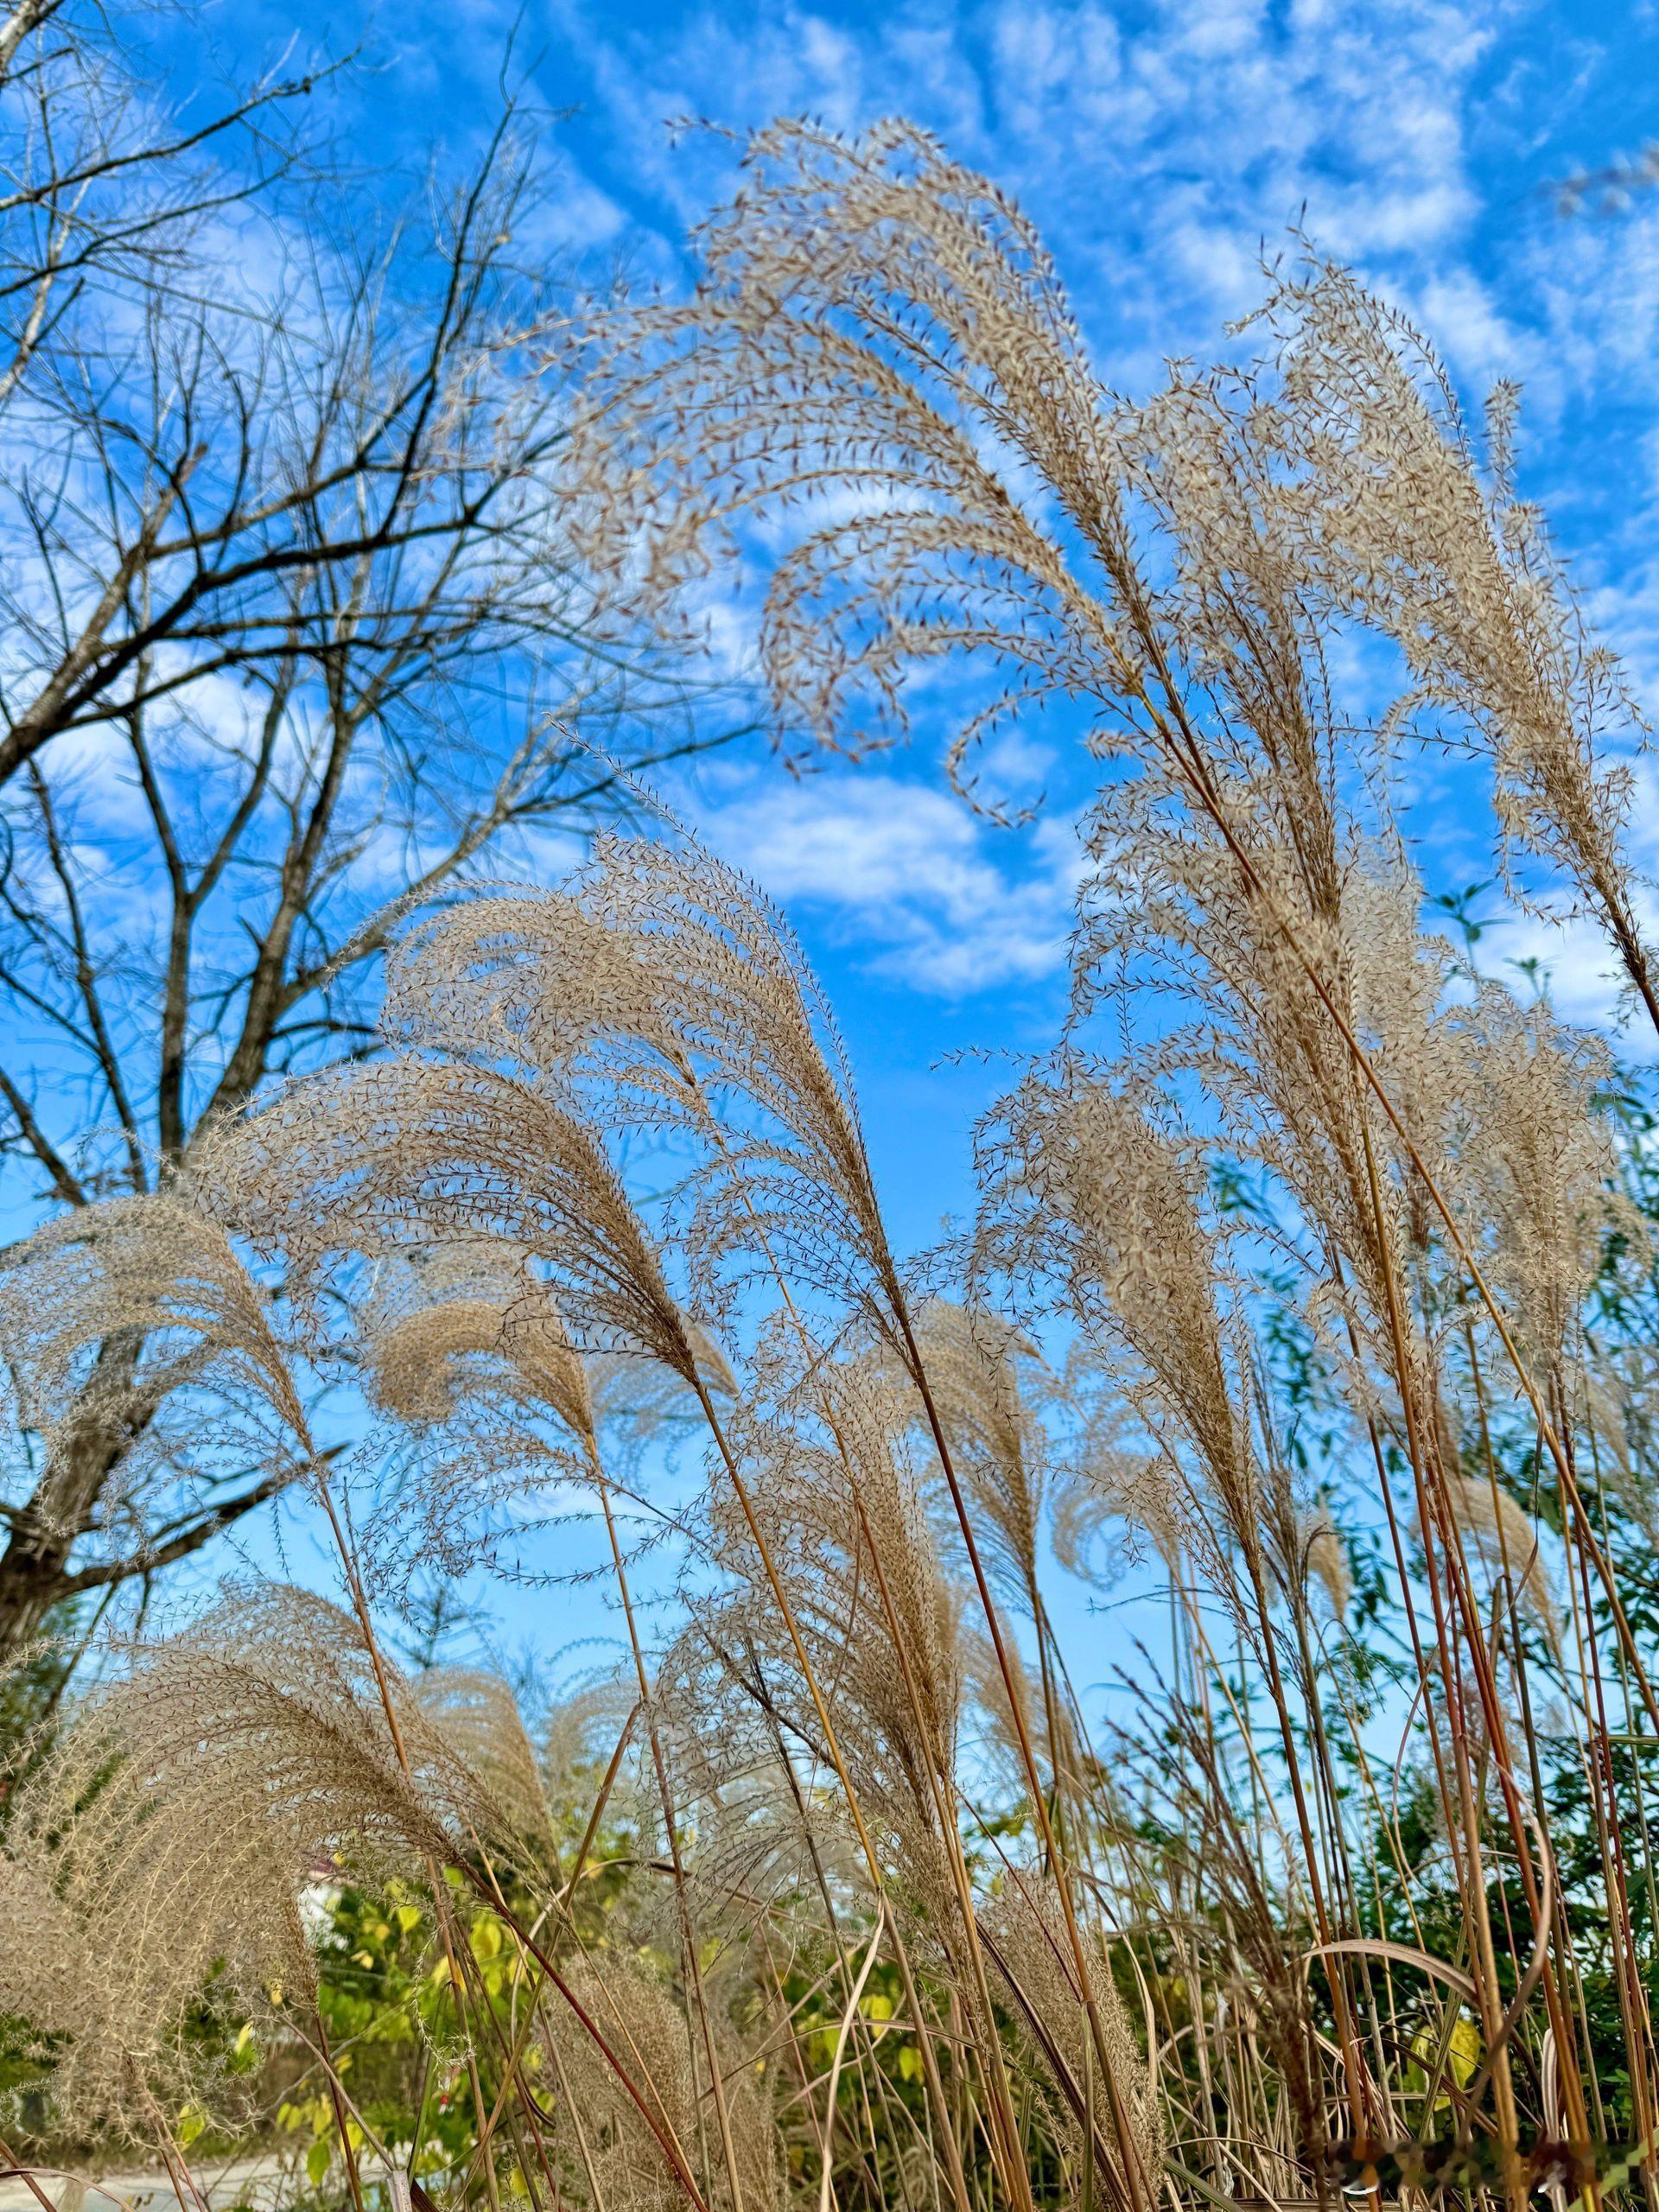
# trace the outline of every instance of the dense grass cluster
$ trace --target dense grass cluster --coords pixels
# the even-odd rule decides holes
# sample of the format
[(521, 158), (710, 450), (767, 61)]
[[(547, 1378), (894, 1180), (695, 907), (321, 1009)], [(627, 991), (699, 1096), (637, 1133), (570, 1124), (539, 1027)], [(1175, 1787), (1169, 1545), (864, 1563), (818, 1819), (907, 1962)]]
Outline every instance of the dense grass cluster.
[[(834, 1020), (785, 924), (748, 881), (673, 825), (602, 838), (563, 883), (462, 892), (407, 924), (390, 955), (378, 1049), (224, 1117), (162, 1194), (83, 1206), (6, 1255), (0, 1296), (19, 1427), (51, 1455), (210, 1456), (309, 1485), (338, 1556), (338, 1597), (241, 1585), (180, 1632), (104, 1645), (83, 1688), (35, 1655), (0, 1864), (0, 2005), (13, 2018), (11, 2147), (141, 2138), (191, 2196), (206, 2147), (286, 2145), (289, 2192), (339, 2203), (622, 2212), (1193, 2207), (1245, 2201), (1586, 2202), (1659, 2187), (1653, 1745), (1659, 1742), (1655, 1176), (1643, 1086), (1538, 993), (1485, 973), (1451, 887), (1421, 880), (1402, 806), (1410, 746), (1449, 756), (1471, 811), (1491, 802), (1512, 899), (1599, 924), (1637, 1023), (1659, 1015), (1628, 835), (1635, 712), (1511, 476), (1508, 392), (1476, 441), (1427, 346), (1340, 270), (1315, 265), (1273, 290), (1255, 358), (1128, 404), (1100, 385), (1038, 238), (995, 189), (902, 126), (857, 143), (779, 125), (751, 147), (744, 190), (706, 229), (698, 293), (581, 333), (582, 397), (562, 466), (584, 558), (662, 620), (723, 561), (771, 563), (760, 647), (780, 728), (855, 751), (901, 726), (918, 668), (961, 723), (951, 768), (1046, 703), (1094, 762), (1065, 1030), (977, 1129), (978, 1217), (922, 1261), (894, 1249)], [(573, 1700), (391, 1655), (414, 1569), (548, 1576), (572, 1516), (601, 1535), (628, 1662)], [(1052, 1607), (1062, 1572), (1139, 1597), (1110, 1696), (1085, 1700)]]

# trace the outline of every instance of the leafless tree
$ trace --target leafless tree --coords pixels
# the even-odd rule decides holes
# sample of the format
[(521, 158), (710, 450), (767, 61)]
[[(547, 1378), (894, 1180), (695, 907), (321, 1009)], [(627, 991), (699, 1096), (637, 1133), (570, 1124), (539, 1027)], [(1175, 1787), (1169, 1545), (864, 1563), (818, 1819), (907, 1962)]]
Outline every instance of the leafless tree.
[(113, 32), (104, 9), (86, 0), (18, 0), (0, 18), (0, 405), (13, 397), (32, 365), (74, 321), (119, 294), (141, 297), (175, 275), (188, 281), (191, 243), (207, 220), (291, 175), (306, 153), (307, 97), (332, 68), (290, 69), (291, 55), (213, 100), (197, 98), (176, 112), (136, 66), (130, 43)]
[[(583, 574), (554, 467), (568, 407), (550, 359), (569, 303), (516, 238), (556, 187), (531, 132), (511, 107), (469, 175), (362, 244), (372, 206), (332, 216), (318, 194), (225, 200), (152, 282), (118, 288), (100, 312), (42, 325), (0, 439), (1, 824), (8, 842), (0, 898), (0, 1096), (9, 1121), (14, 1218), (165, 1185), (188, 1166), (198, 1133), (270, 1076), (366, 1046), (375, 963), (397, 918), (508, 841), (582, 830), (613, 804), (617, 786), (583, 741), (600, 722), (608, 747), (634, 761), (696, 742), (675, 688), (637, 645), (625, 590)], [(10, 1503), (0, 1503), (0, 1653), (66, 1598), (110, 1588), (191, 1554), (280, 1485), (226, 1461), (207, 1482), (136, 1446), (160, 1408), (130, 1395), (126, 1422), (57, 1421), (48, 1439), (23, 1431)], [(99, 1363), (132, 1365), (138, 1345), (105, 1343)]]

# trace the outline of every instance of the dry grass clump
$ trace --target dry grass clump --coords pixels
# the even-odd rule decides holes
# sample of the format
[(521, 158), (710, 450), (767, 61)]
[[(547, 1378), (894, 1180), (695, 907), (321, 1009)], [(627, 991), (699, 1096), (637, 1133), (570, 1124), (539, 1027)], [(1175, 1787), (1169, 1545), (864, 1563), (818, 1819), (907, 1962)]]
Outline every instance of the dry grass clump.
[(181, 1635), (131, 1648), (115, 1677), (83, 1701), (11, 1801), (3, 1877), (12, 1928), (0, 1961), (0, 2004), (67, 2044), (56, 2066), (57, 2091), (80, 2124), (112, 2123), (148, 2139), (168, 2101), (203, 2090), (188, 2024), (205, 1990), (221, 2008), (308, 2004), (315, 1975), (302, 1914), (307, 1891), (346, 1868), (368, 1881), (465, 1853), (485, 1840), (519, 1848), (545, 1828), (545, 1808), (500, 1757), (500, 1735), (450, 1688), (391, 1681), (391, 1706), (382, 1703), (383, 1670), (354, 1620), (315, 1594), (276, 1585), (237, 1590)]
[[(560, 2091), (556, 2141), (563, 2184), (577, 2202), (617, 2207), (620, 2212), (666, 2212), (680, 2200), (654, 2134), (588, 2044), (550, 2052)], [(683, 2012), (674, 1988), (639, 1957), (623, 1952), (583, 1961), (572, 1974), (572, 1986), (582, 2004), (611, 2028), (652, 2088), (664, 2124), (683, 2145), (695, 2145), (708, 2117)], [(732, 2075), (725, 2100), (734, 2160), (710, 2193), (710, 2204), (743, 2203), (759, 2212), (773, 2212), (785, 2199), (773, 2102), (777, 2059), (751, 2056), (734, 2030), (717, 2042), (717, 2063)]]
[[(480, 889), (414, 920), (391, 954), (380, 1055), (294, 1083), (199, 1144), (189, 1193), (86, 1210), (15, 1251), (0, 1281), (19, 1415), (36, 1450), (221, 1475), (230, 1457), (312, 1475), (346, 1601), (244, 1589), (175, 1637), (128, 1643), (40, 1744), (8, 1809), (0, 2001), (29, 2017), (64, 2112), (158, 2133), (196, 2075), (200, 2005), (276, 2006), (343, 2117), (353, 2076), (325, 2040), (303, 1898), (323, 1868), (410, 1883), (429, 1901), (453, 2014), (429, 2045), (470, 2116), (472, 2149), (420, 2184), (438, 2207), (851, 2212), (1130, 2212), (1284, 2198), (1481, 2206), (1595, 2190), (1592, 2140), (1623, 2128), (1643, 2189), (1659, 2188), (1650, 1846), (1655, 1450), (1650, 1148), (1606, 1046), (1471, 963), (1429, 927), (1394, 767), (1410, 734), (1462, 744), (1527, 894), (1593, 912), (1657, 1021), (1624, 842), (1623, 689), (1510, 480), (1503, 394), (1480, 463), (1433, 357), (1343, 272), (1314, 266), (1273, 292), (1266, 354), (1124, 402), (1098, 380), (1041, 240), (996, 189), (899, 123), (856, 142), (781, 124), (753, 143), (744, 192), (704, 230), (702, 289), (607, 324), (567, 452), (588, 550), (671, 596), (766, 517), (773, 550), (760, 649), (779, 721), (852, 752), (903, 728), (910, 675), (948, 657), (985, 682), (950, 760), (1039, 701), (1065, 702), (1096, 766), (1065, 1033), (1021, 1069), (978, 1128), (981, 1205), (952, 1297), (892, 1243), (846, 1054), (802, 950), (759, 889), (671, 823), (605, 839), (557, 886)], [(505, 1683), (483, 1668), (399, 1673), (377, 1626), (415, 1569), (589, 1574), (604, 1560), (622, 1664), (537, 1747)], [(362, 2212), (366, 2144), (400, 2204), (423, 2151), (360, 2129), (328, 2186)], [(1057, 1568), (1135, 1610), (1109, 1654), (1066, 1621)], [(319, 1383), (355, 1385), (362, 1419), (320, 1449)], [(492, 1986), (457, 1899), (512, 1948)]]

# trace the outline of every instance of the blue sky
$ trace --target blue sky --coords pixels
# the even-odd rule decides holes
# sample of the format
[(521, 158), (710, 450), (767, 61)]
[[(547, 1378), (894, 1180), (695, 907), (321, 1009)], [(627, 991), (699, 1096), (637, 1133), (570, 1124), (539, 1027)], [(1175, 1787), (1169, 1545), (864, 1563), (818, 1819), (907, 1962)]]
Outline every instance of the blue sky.
[[(617, 0), (415, 0), (361, 15), (336, 5), (325, 28), (286, 0), (238, 0), (220, 35), (257, 51), (323, 36), (336, 51), (362, 41), (365, 67), (342, 96), (342, 139), (363, 166), (404, 190), (435, 137), (459, 155), (486, 124), (508, 37), (560, 124), (563, 188), (542, 213), (548, 244), (671, 291), (688, 281), (684, 233), (734, 178), (731, 142), (673, 124), (696, 117), (741, 131), (789, 112), (851, 130), (903, 111), (1013, 191), (1047, 234), (1105, 376), (1131, 394), (1150, 389), (1170, 356), (1208, 356), (1262, 293), (1261, 259), (1288, 249), (1291, 225), (1351, 264), (1426, 328), (1471, 401), (1500, 375), (1522, 383), (1521, 484), (1544, 505), (1603, 628), (1630, 659), (1639, 694), (1659, 702), (1659, 194), (1564, 219), (1551, 185), (1659, 139), (1659, 8), (1435, 0), (1193, 0), (820, 7), (737, 4), (659, 9)], [(950, 732), (920, 716), (909, 752), (793, 781), (758, 747), (712, 765), (674, 794), (718, 849), (757, 875), (791, 912), (841, 1011), (900, 1240), (931, 1242), (942, 1215), (969, 1205), (968, 1124), (1000, 1084), (995, 1064), (939, 1065), (960, 1047), (1041, 1048), (1058, 1020), (1078, 770), (1060, 734), (1039, 725), (1000, 760), (999, 772), (1052, 794), (1047, 813), (1023, 831), (996, 830), (949, 797), (937, 764)], [(1486, 824), (1425, 772), (1411, 822), (1431, 883), (1454, 890), (1491, 874)], [(1493, 958), (1542, 955), (1565, 1009), (1594, 1017), (1610, 1004), (1599, 947), (1515, 920), (1488, 940)], [(1635, 812), (1638, 859), (1659, 861), (1659, 804), (1647, 779)], [(734, 589), (715, 625), (727, 645), (745, 635), (755, 594)]]

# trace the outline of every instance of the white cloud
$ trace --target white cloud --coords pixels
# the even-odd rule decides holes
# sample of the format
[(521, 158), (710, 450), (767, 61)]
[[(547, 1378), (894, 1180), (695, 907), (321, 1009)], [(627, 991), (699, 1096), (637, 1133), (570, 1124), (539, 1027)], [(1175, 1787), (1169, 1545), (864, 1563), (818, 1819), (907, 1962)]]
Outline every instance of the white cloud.
[(1580, 393), (1632, 387), (1650, 399), (1659, 389), (1659, 200), (1649, 195), (1616, 219), (1587, 215), (1556, 222), (1533, 240), (1524, 271), (1535, 297), (1558, 373), (1567, 388)]
[(915, 0), (863, 16), (854, 31), (808, 7), (706, 4), (648, 30), (584, 0), (556, 0), (556, 19), (596, 89), (595, 113), (613, 138), (617, 177), (658, 198), (673, 226), (695, 219), (731, 183), (731, 147), (715, 139), (671, 146), (664, 124), (697, 114), (742, 131), (787, 113), (855, 131), (893, 111), (908, 113), (1019, 195), (1042, 226), (1108, 353), (1110, 374), (1216, 343), (1218, 326), (1259, 292), (1258, 249), (1276, 251), (1303, 211), (1311, 234), (1342, 253), (1414, 274), (1465, 277), (1463, 251), (1480, 202), (1471, 179), (1468, 143), (1474, 84), (1511, 0), (1385, 0), (1362, 12), (1341, 0), (1298, 0), (1283, 12), (1260, 0), (1156, 0), (1137, 22), (1096, 0)]
[(519, 219), (519, 245), (590, 250), (614, 240), (626, 225), (626, 214), (615, 200), (593, 184), (580, 170), (568, 164), (561, 168), (552, 190), (543, 201)]
[[(1548, 993), (1550, 1004), (1567, 1021), (1605, 1031), (1618, 1030), (1630, 1012), (1628, 993), (1622, 991), (1623, 972), (1601, 927), (1587, 918), (1558, 922), (1540, 916), (1508, 912), (1487, 924), (1477, 950), (1481, 970), (1506, 982), (1523, 1001), (1529, 995), (1529, 972)], [(1640, 1060), (1652, 1058), (1653, 1046), (1644, 1016), (1627, 1027), (1618, 1039), (1620, 1049)], [(1646, 917), (1649, 943), (1654, 941), (1653, 915)]]
[(941, 787), (867, 767), (792, 780), (772, 773), (703, 810), (700, 826), (713, 845), (791, 911), (820, 915), (833, 938), (867, 949), (868, 971), (939, 995), (957, 995), (1049, 976), (1063, 963), (1076, 849), (1070, 836), (999, 830), (976, 817)]
[(1522, 331), (1501, 310), (1490, 288), (1468, 269), (1456, 269), (1432, 275), (1421, 287), (1414, 304), (1417, 319), (1458, 377), (1482, 394), (1500, 377), (1528, 378), (1542, 367), (1538, 334)]

